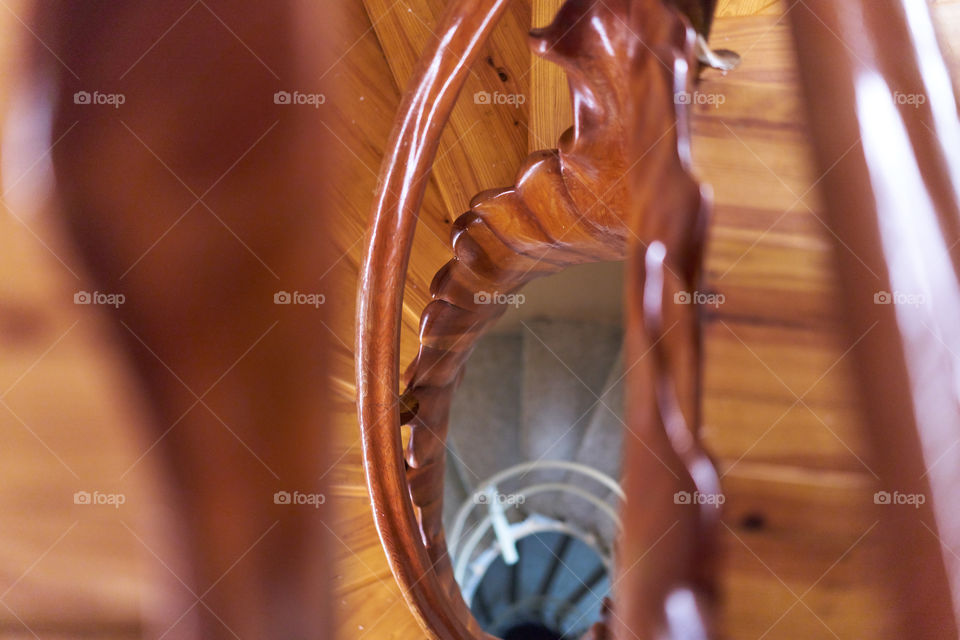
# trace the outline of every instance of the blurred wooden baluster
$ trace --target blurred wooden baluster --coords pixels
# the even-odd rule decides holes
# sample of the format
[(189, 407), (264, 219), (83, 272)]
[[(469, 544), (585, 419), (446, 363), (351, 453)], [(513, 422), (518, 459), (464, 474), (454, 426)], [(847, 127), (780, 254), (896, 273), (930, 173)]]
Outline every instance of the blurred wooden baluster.
[[(850, 334), (854, 340), (862, 398), (878, 460), (883, 492), (876, 497), (879, 525), (888, 542), (886, 569), (899, 620), (898, 637), (924, 639), (956, 637), (960, 605), (960, 445), (960, 218), (960, 124), (954, 91), (936, 39), (927, 3), (922, 0), (807, 0), (790, 12), (817, 154), (843, 287)], [(899, 505), (900, 496), (913, 502)]]

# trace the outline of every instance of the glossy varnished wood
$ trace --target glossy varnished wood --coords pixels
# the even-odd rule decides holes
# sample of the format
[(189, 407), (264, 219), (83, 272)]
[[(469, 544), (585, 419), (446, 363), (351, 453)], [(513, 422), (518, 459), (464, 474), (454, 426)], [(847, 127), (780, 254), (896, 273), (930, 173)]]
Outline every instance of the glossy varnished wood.
[[(303, 173), (303, 166), (325, 167), (339, 153), (314, 110), (276, 100), (277, 90), (302, 91), (314, 78), (315, 67), (334, 60), (335, 52), (324, 45), (328, 22), (303, 4), (253, 10), (245, 3), (170, 3), (159, 8), (136, 2), (94, 11), (70, 1), (36, 7), (32, 68), (20, 88), (21, 99), (38, 98), (33, 109), (49, 108), (48, 129), (31, 131), (52, 164), (46, 188), (77, 255), (75, 275), (81, 289), (125, 296), (105, 315), (114, 343), (124, 349), (129, 373), (142, 392), (146, 444), (126, 473), (150, 456), (167, 502), (152, 512), (153, 527), (127, 526), (130, 534), (154, 560), (162, 586), (142, 602), (145, 634), (167, 638), (328, 637), (331, 617), (326, 515), (319, 505), (324, 489), (315, 469), (326, 453), (326, 367), (331, 354), (330, 337), (315, 331), (328, 315), (323, 307), (278, 304), (278, 292), (303, 290), (335, 261), (328, 243), (327, 186)], [(123, 109), (76, 99), (80, 93), (121, 95)], [(314, 495), (316, 508), (283, 502), (279, 492)], [(35, 124), (29, 117), (14, 124), (27, 130)]]
[[(864, 438), (867, 432), (852, 406), (852, 359), (842, 357), (852, 342), (839, 330), (829, 234), (815, 216), (826, 219), (815, 190), (793, 204), (820, 176), (810, 159), (786, 19), (778, 20), (784, 8), (766, 0), (720, 1), (713, 44), (745, 53), (742, 67), (725, 77), (708, 71), (700, 90), (724, 92), (728, 101), (719, 108), (698, 105), (694, 114), (694, 151), (697, 174), (715, 187), (715, 209), (705, 275), (707, 289), (725, 293), (727, 303), (709, 311), (705, 328), (704, 435), (723, 472), (726, 503), (722, 544), (723, 636), (730, 639), (894, 638), (885, 619), (895, 603), (881, 600), (877, 571), (887, 553), (877, 543), (872, 495), (879, 488), (865, 465), (875, 467)], [(332, 542), (337, 637), (368, 640), (423, 637), (391, 575), (372, 522), (359, 453), (352, 349), (354, 326), (354, 287), (376, 171), (405, 79), (395, 79), (380, 48), (402, 40), (402, 34), (381, 32), (356, 4), (350, 3), (352, 18), (336, 27), (336, 46), (343, 59), (331, 72), (347, 85), (351, 98), (334, 106), (337, 120), (328, 122), (349, 152), (338, 167), (334, 203), (339, 220), (331, 232), (343, 258), (322, 281), (333, 313), (335, 398), (325, 408), (330, 421), (330, 503), (341, 515), (327, 522), (341, 538)], [(115, 344), (103, 339), (102, 322), (69, 302), (77, 281), (31, 232), (75, 268), (52, 223), (24, 216), (30, 230), (8, 214), (3, 225), (0, 279), (3, 389), (23, 377), (5, 401), (91, 486), (108, 487), (150, 445), (122, 438), (144, 414), (127, 406)], [(2, 434), (4, 575), (14, 577), (34, 566), (4, 599), (42, 638), (72, 638), (82, 634), (130, 639), (139, 636), (140, 605), (155, 596), (139, 566), (165, 572), (118, 520), (123, 519), (139, 533), (134, 513), (146, 496), (127, 482), (123, 488), (132, 501), (119, 513), (87, 514), (64, 505), (77, 481), (10, 413), (0, 412)], [(431, 276), (449, 258), (448, 225), (468, 204), (446, 208), (434, 183), (426, 193), (407, 277), (401, 333), (401, 365), (415, 357), (419, 314), (428, 301)], [(458, 145), (466, 148), (454, 168), (463, 174), (475, 173), (473, 147), (503, 143), (483, 140), (490, 123), (484, 120), (461, 139), (445, 136), (438, 153), (450, 156)], [(958, 12), (945, 2), (935, 7), (946, 48), (956, 51)], [(10, 612), (0, 607), (5, 636), (33, 638)], [(510, 72), (529, 64), (529, 49), (520, 45), (518, 56), (497, 61)], [(5, 32), (31, 37), (9, 12), (1, 12)], [(83, 513), (83, 522), (37, 563), (39, 556)], [(478, 186), (487, 189), (510, 183), (512, 170), (504, 178)], [(32, 366), (79, 317), (82, 322)], [(525, 28), (503, 38), (522, 45)], [(800, 406), (793, 397), (811, 389)], [(473, 106), (470, 94), (456, 107)], [(16, 329), (27, 316), (31, 330)], [(404, 4), (392, 10), (407, 15)]]
[[(395, 334), (384, 321), (400, 299), (382, 295), (383, 286), (395, 286), (408, 259), (411, 225), (423, 186), (418, 183), (436, 145), (432, 138), (415, 143), (413, 116), (439, 100), (443, 119), (450, 95), (429, 93), (439, 73), (422, 61), (394, 134), (394, 149), (383, 169), (363, 278), (358, 320), (358, 386), (367, 475), (381, 536), (397, 577), (431, 637), (453, 637), (474, 625), (460, 598), (447, 557), (441, 522), (445, 437), (451, 397), (475, 340), (506, 310), (505, 298), (531, 280), (578, 263), (624, 259), (631, 235), (666, 249), (669, 270), (681, 280), (668, 286), (670, 296), (695, 285), (705, 222), (700, 194), (687, 170), (689, 123), (676, 117), (677, 94), (692, 91), (693, 30), (657, 0), (599, 6), (577, 1), (566, 2), (552, 25), (532, 33), (533, 50), (566, 69), (574, 99), (574, 127), (561, 137), (559, 151), (537, 151), (524, 160), (513, 188), (481, 193), (452, 227), (454, 258), (437, 273), (430, 288), (433, 299), (421, 319), (419, 355), (406, 372), (407, 389), (399, 402), (394, 396), (391, 367), (397, 362)], [(696, 306), (670, 307), (687, 328), (663, 343), (662, 358), (675, 360), (653, 374), (655, 378), (673, 377), (681, 402), (687, 436), (697, 431), (698, 366)], [(698, 563), (698, 576), (660, 566), (635, 573), (648, 581), (638, 588), (649, 633), (662, 624), (665, 596), (676, 586), (703, 592), (711, 574), (705, 563)], [(717, 493), (716, 485), (693, 467), (703, 462), (670, 436), (654, 445), (663, 457), (674, 456), (681, 473), (706, 492)], [(405, 469), (390, 457), (399, 441), (399, 417), (413, 418)], [(678, 544), (687, 551), (708, 556), (707, 531), (692, 525)], [(639, 429), (653, 433), (677, 422), (663, 405)], [(402, 492), (408, 482), (419, 532), (415, 531)], [(631, 189), (631, 169), (643, 172), (641, 199)], [(670, 509), (692, 524), (700, 518), (694, 508)], [(649, 545), (651, 531), (637, 526), (635, 545)], [(643, 322), (651, 336), (660, 330), (649, 316)], [(647, 96), (642, 110), (636, 102), (641, 88)], [(644, 123), (640, 132), (629, 126), (634, 120)], [(425, 550), (431, 566), (427, 570), (420, 555)], [(455, 49), (450, 50), (468, 63), (471, 58)], [(424, 61), (443, 54), (427, 51)], [(473, 21), (467, 5), (459, 10)], [(643, 202), (638, 210), (626, 203)]]
[[(819, 165), (826, 173), (824, 195), (836, 243), (850, 337), (859, 342), (855, 352), (859, 385), (883, 488), (889, 494), (924, 498), (915, 506), (882, 503), (882, 529), (888, 540), (887, 569), (896, 594), (899, 635), (917, 638), (956, 637), (960, 605), (960, 564), (954, 551), (960, 543), (957, 486), (960, 481), (960, 392), (957, 384), (960, 359), (960, 261), (955, 250), (960, 238), (960, 123), (957, 100), (925, 1), (889, 0), (878, 2), (815, 0), (791, 16)], [(898, 552), (910, 548), (909, 561)]]
[(417, 215), (441, 132), (473, 61), (506, 5), (506, 0), (490, 4), (470, 0), (449, 5), (435, 29), (440, 35), (428, 46), (412, 76), (411, 87), (402, 102), (381, 172), (360, 279), (357, 321), (357, 380), (358, 406), (366, 475), (374, 510), (374, 518), (394, 574), (409, 606), (429, 637), (444, 639), (484, 637), (450, 582), (439, 578), (432, 559), (419, 537), (417, 520), (410, 502), (399, 427), (400, 406), (398, 397), (399, 331), (403, 286)]

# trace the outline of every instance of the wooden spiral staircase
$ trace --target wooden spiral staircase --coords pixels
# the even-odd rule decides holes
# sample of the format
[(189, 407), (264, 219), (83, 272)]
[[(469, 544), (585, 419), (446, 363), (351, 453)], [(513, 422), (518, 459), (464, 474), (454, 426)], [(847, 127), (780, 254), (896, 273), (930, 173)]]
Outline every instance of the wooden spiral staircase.
[[(592, 638), (956, 638), (958, 617), (957, 390), (959, 140), (956, 99), (943, 57), (956, 72), (960, 14), (955, 3), (914, 0), (807, 0), (785, 3), (636, 0), (366, 0), (333, 8), (313, 3), (208, 2), (87, 7), (67, 1), (41, 4), (23, 37), (32, 43), (49, 110), (49, 144), (29, 160), (49, 168), (58, 201), (24, 200), (53, 210), (94, 284), (123, 288), (132, 303), (109, 313), (116, 336), (74, 357), (71, 381), (89, 378), (91, 361), (137, 376), (146, 392), (137, 411), (109, 411), (117, 391), (98, 390), (98, 414), (74, 413), (90, 442), (40, 431), (56, 453), (66, 441), (83, 453), (83, 482), (123, 485), (133, 509), (178, 515), (174, 551), (156, 548), (147, 525), (59, 506), (78, 486), (47, 449), (10, 448), (8, 466), (22, 470), (3, 495), (5, 515), (19, 533), (0, 598), (0, 629), (12, 636), (218, 638), (490, 638), (464, 603), (449, 561), (441, 518), (447, 409), (472, 347), (504, 309), (477, 300), (478, 292), (509, 294), (573, 265), (602, 260), (626, 261), (627, 392), (623, 532), (617, 551), (612, 602)], [(54, 385), (30, 386), (33, 363), (55, 339), (27, 314), (17, 334), (49, 337), (30, 354), (14, 339), (1, 345), (12, 363), (28, 358), (9, 381), (26, 395), (10, 431), (43, 423)], [(275, 90), (338, 84), (327, 111), (285, 110), (269, 100)], [(20, 272), (48, 273), (53, 300), (75, 283), (44, 250), (73, 265), (56, 241), (44, 242)], [(321, 283), (331, 304), (315, 315), (269, 303), (279, 283), (292, 290)], [(117, 477), (151, 453), (161, 459), (170, 502)], [(743, 55), (744, 65), (727, 75), (701, 70), (697, 34)], [(269, 496), (293, 485), (327, 492), (331, 511), (283, 510)], [(70, 98), (77, 91), (116, 84), (129, 97), (124, 112), (85, 109)], [(153, 451), (100, 450), (133, 421), (165, 444)], [(157, 598), (135, 565), (144, 548), (176, 597)], [(39, 237), (26, 215), (3, 240), (11, 257)], [(728, 296), (722, 310), (678, 303), (677, 294), (707, 291)], [(875, 505), (874, 491), (928, 497), (918, 508)], [(724, 510), (676, 500), (677, 492), (728, 497)], [(37, 303), (67, 331), (76, 308)], [(491, 105), (476, 94), (530, 95), (526, 105)], [(886, 304), (883, 294), (924, 297), (931, 305)], [(726, 118), (693, 96), (726, 97)], [(25, 301), (42, 285), (12, 279)], [(56, 399), (82, 408), (81, 393), (60, 392)], [(102, 353), (127, 353), (130, 371)], [(931, 11), (946, 47), (936, 47)]]
[[(719, 475), (699, 445), (701, 345), (698, 305), (676, 298), (699, 290), (709, 204), (690, 174), (688, 103), (696, 88), (698, 35), (707, 37), (714, 3), (681, 3), (680, 10), (656, 0), (597, 3), (567, 0), (550, 26), (531, 34), (532, 49), (558, 63), (568, 74), (574, 109), (573, 128), (561, 136), (558, 151), (534, 152), (522, 165), (513, 188), (478, 195), (452, 228), (453, 259), (435, 274), (420, 325), (420, 352), (405, 374), (406, 391), (397, 395), (402, 287), (418, 212), (442, 132), (463, 82), (506, 4), (464, 2), (449, 6), (437, 23), (437, 35), (414, 70), (381, 172), (367, 252), (361, 274), (357, 340), (359, 412), (366, 471), (379, 535), (408, 606), (431, 638), (487, 638), (461, 600), (452, 570), (441, 523), (446, 431), (451, 398), (476, 339), (506, 308), (478, 298), (488, 292), (514, 294), (527, 282), (577, 263), (627, 259), (627, 361), (638, 364), (627, 374), (627, 430), (624, 530), (619, 549), (616, 599), (608, 621), (591, 629), (591, 637), (704, 638), (715, 636), (717, 511), (715, 504), (671, 501), (679, 493), (720, 497)], [(944, 445), (957, 424), (943, 421), (958, 396), (947, 385), (937, 394), (928, 389), (911, 344), (931, 346), (931, 336), (910, 335), (922, 323), (950, 352), (948, 327), (957, 301), (957, 263), (941, 256), (929, 265), (946, 288), (937, 288), (902, 260), (925, 260), (904, 245), (915, 214), (947, 253), (956, 241), (956, 188), (952, 152), (915, 137), (921, 125), (952, 140), (957, 128), (957, 102), (939, 52), (919, 47), (904, 59), (882, 47), (887, 38), (912, 42), (929, 41), (934, 29), (923, 3), (884, 6), (884, 23), (870, 18), (878, 9), (824, 2), (794, 19), (794, 32), (821, 166), (828, 172), (826, 193), (839, 246), (855, 248), (885, 263), (886, 292), (900, 283), (947, 299), (932, 330), (921, 318), (902, 319), (900, 339), (883, 330), (889, 350), (899, 345), (903, 369), (883, 368), (889, 353), (877, 343), (865, 360), (861, 391), (869, 401), (888, 481), (910, 488), (912, 495), (938, 494), (935, 478), (927, 480), (922, 459)], [(901, 625), (918, 636), (953, 635), (949, 578), (937, 541), (921, 541), (915, 528), (902, 527), (898, 534), (928, 549), (917, 554), (920, 568), (892, 564), (903, 580)], [(841, 259), (854, 335), (864, 337), (883, 319), (855, 267)], [(837, 142), (858, 135), (865, 154), (848, 162), (843, 183), (829, 171), (844, 158)], [(931, 195), (919, 213), (908, 212), (909, 175), (923, 176)], [(928, 115), (906, 113), (897, 95), (927, 96), (932, 104)], [(866, 41), (874, 45), (867, 64), (849, 44), (865, 19)], [(898, 136), (899, 160), (886, 159), (880, 121)], [(897, 387), (914, 389), (915, 420), (907, 420), (904, 399), (893, 399)], [(400, 426), (412, 424), (404, 453)], [(942, 506), (929, 512), (949, 521), (952, 517)], [(941, 374), (952, 376), (947, 354)], [(918, 601), (919, 574), (927, 588)], [(655, 558), (648, 552), (666, 537)]]

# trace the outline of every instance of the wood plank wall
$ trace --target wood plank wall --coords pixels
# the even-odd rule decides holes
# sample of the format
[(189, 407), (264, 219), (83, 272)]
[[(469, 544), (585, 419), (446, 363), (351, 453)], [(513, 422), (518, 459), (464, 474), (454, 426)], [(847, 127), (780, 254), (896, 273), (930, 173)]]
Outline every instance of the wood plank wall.
[[(703, 180), (714, 185), (716, 209), (707, 264), (707, 289), (725, 295), (725, 303), (710, 313), (706, 328), (706, 441), (721, 466), (729, 499), (725, 516), (724, 635), (731, 639), (884, 638), (886, 602), (880, 576), (870, 571), (879, 554), (872, 501), (874, 477), (851, 389), (847, 344), (839, 333), (830, 244), (817, 194), (784, 12), (792, 0), (722, 0), (713, 43), (742, 53), (744, 64), (725, 78), (708, 71), (701, 91), (724, 98), (722, 105), (698, 107), (695, 125), (696, 166)], [(0, 223), (0, 569), (0, 638), (138, 637), (140, 603), (157, 597), (156, 579), (164, 572), (152, 550), (164, 506), (154, 489), (139, 397), (96, 309), (72, 305), (72, 294), (83, 287), (83, 273), (47, 207), (31, 189), (44, 167), (42, 154), (5, 198)], [(339, 115), (335, 133), (352, 160), (337, 170), (338, 243), (345, 253), (320, 285), (339, 317), (323, 329), (337, 337), (334, 465), (322, 471), (333, 488), (327, 504), (339, 547), (336, 583), (340, 638), (421, 638), (391, 578), (370, 519), (358, 448), (352, 361), (355, 281), (376, 173), (401, 90), (444, 0), (365, 0), (353, 5), (338, 31), (343, 57), (329, 72), (347, 85), (347, 104), (327, 105)], [(413, 357), (419, 317), (433, 273), (449, 256), (449, 225), (477, 190), (510, 184), (519, 161), (537, 141), (555, 135), (564, 123), (562, 79), (547, 68), (532, 66), (522, 35), (556, 0), (516, 1), (468, 84), (446, 134), (424, 206), (408, 278), (403, 321), (403, 364)], [(19, 22), (26, 3), (10, 3), (0, 14), (3, 62), (11, 63), (16, 39), (30, 37)], [(960, 3), (944, 0), (935, 4), (954, 64), (960, 41)], [(74, 490), (123, 491), (128, 503), (118, 509), (73, 505)], [(478, 104), (472, 97), (479, 91), (519, 93), (530, 98), (520, 107)], [(10, 64), (2, 65), (0, 100), (9, 107)]]

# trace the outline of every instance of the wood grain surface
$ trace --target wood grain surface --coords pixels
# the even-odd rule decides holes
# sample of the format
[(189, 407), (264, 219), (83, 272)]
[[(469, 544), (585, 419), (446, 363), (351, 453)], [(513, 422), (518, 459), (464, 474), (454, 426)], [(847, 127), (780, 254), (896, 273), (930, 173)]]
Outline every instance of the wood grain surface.
[[(724, 93), (724, 104), (697, 107), (694, 124), (694, 161), (700, 180), (713, 185), (715, 209), (706, 266), (707, 288), (726, 295), (726, 303), (710, 313), (705, 329), (704, 434), (708, 449), (718, 458), (727, 497), (722, 542), (722, 637), (732, 639), (891, 638), (886, 612), (891, 608), (876, 571), (880, 550), (872, 525), (873, 464), (852, 398), (852, 364), (844, 355), (850, 345), (839, 330), (836, 280), (831, 270), (829, 232), (825, 229), (786, 22), (778, 18), (791, 3), (721, 0), (711, 42), (742, 54), (743, 65), (725, 77), (708, 71), (701, 91)], [(144, 417), (129, 375), (97, 312), (71, 304), (79, 267), (55, 222), (23, 203), (38, 204), (26, 178), (3, 197), (7, 207), (0, 219), (0, 388), (8, 408), (0, 404), (0, 541), (0, 636), (7, 638), (139, 638), (141, 601), (156, 598), (158, 578), (166, 571), (127, 528), (156, 525), (149, 454), (123, 482), (117, 480), (150, 446), (136, 435)], [(431, 0), (429, 11), (397, 4), (350, 3), (350, 13), (336, 31), (342, 59), (331, 69), (352, 97), (336, 107), (338, 143), (349, 149), (348, 161), (336, 170), (339, 225), (332, 232), (344, 255), (321, 280), (335, 313), (328, 327), (337, 348), (335, 394), (328, 409), (334, 421), (333, 461), (322, 473), (332, 488), (336, 600), (339, 637), (354, 640), (422, 638), (390, 574), (373, 525), (360, 462), (353, 376), (353, 311), (361, 245), (377, 171), (404, 80), (393, 70), (404, 58), (408, 70), (417, 50), (402, 32), (384, 30), (392, 22), (429, 23), (444, 2)], [(482, 110), (473, 122), (465, 115), (459, 137), (447, 132), (439, 153), (457, 159), (446, 176), (439, 164), (425, 198), (406, 285), (400, 365), (413, 361), (420, 313), (429, 301), (429, 279), (450, 256), (449, 228), (474, 190), (507, 186), (529, 145), (529, 116), (512, 108)], [(25, 3), (8, 2), (0, 17), (5, 52), (0, 93), (7, 108), (13, 45), (31, 36), (14, 15), (26, 18)], [(89, 487), (118, 488), (131, 498), (121, 510), (78, 511), (70, 498), (78, 482), (67, 466)], [(530, 69), (530, 55), (522, 41), (533, 15), (518, 9), (516, 33), (497, 35), (515, 53), (498, 61), (512, 79)], [(960, 41), (960, 8), (954, 0), (942, 0), (934, 6), (955, 73)], [(477, 90), (500, 88), (498, 76), (488, 84), (473, 78)], [(474, 109), (467, 90), (456, 111)], [(515, 118), (522, 133), (510, 133)]]

